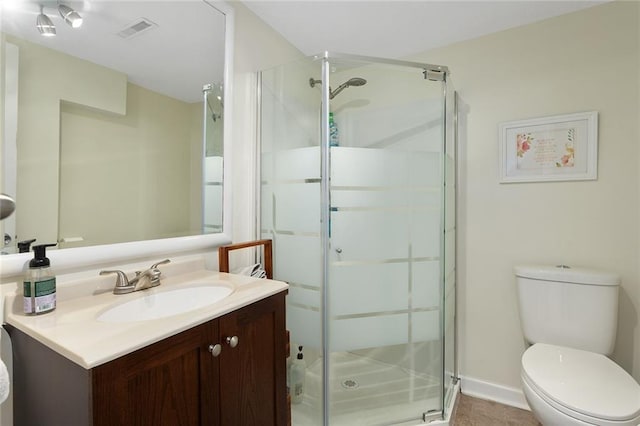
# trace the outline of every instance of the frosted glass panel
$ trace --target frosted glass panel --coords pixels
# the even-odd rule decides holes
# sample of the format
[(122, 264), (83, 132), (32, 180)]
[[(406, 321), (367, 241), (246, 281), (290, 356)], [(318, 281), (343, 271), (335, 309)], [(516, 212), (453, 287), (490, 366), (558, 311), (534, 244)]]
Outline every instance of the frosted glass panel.
[(372, 312), (385, 312), (406, 309), (408, 297), (408, 269), (406, 264), (373, 264), (375, 265), (335, 266), (331, 268), (332, 284), (330, 291), (330, 307), (332, 316), (336, 316)]
[[(389, 206), (395, 206), (407, 208), (411, 205), (411, 198), (414, 192), (393, 190), (389, 189), (385, 190), (380, 189), (376, 190), (343, 189), (334, 187), (332, 191), (331, 202), (333, 208), (339, 210), (349, 208), (371, 209), (378, 208), (389, 208)], [(433, 204), (436, 200), (432, 200), (434, 193), (423, 194), (423, 200), (425, 204), (429, 203)]]
[(409, 152), (408, 165), (409, 177), (409, 181), (414, 183), (415, 186), (424, 185), (431, 185), (435, 187), (439, 187), (441, 178), (441, 155), (439, 150), (436, 152), (417, 152), (413, 151)]
[(319, 237), (312, 237), (289, 235), (276, 235), (274, 239), (278, 242), (274, 246), (274, 271), (277, 275), (278, 279), (294, 283), (302, 284), (316, 288), (320, 288), (322, 280), (322, 264), (317, 260), (322, 258), (321, 246)]
[(435, 310), (436, 311), (418, 312), (414, 313), (412, 318), (414, 326), (412, 329), (412, 339), (414, 342), (437, 341), (441, 339), (440, 332), (440, 310)]
[(318, 204), (318, 199), (320, 190), (319, 183), (304, 183), (296, 184), (290, 184), (276, 185), (274, 189), (272, 197), (273, 209), (275, 213), (275, 227), (276, 231), (285, 231), (303, 233), (314, 233), (317, 235), (320, 222), (320, 213), (319, 209), (315, 211), (308, 211), (307, 206), (311, 204)]
[(408, 339), (408, 314), (401, 314), (399, 315), (388, 315), (375, 317), (359, 318), (332, 321), (330, 327), (330, 350), (334, 351), (357, 350), (358, 349), (407, 343)]
[(408, 181), (408, 171), (406, 166), (408, 154), (406, 152), (375, 149), (351, 148), (342, 147), (331, 150), (331, 160), (332, 186), (404, 186)]
[(414, 308), (436, 308), (441, 304), (439, 275), (440, 271), (439, 261), (418, 262), (412, 265), (412, 302)]
[(205, 182), (214, 182), (221, 183), (223, 179), (223, 157), (217, 156), (212, 156), (208, 157), (205, 157)]
[[(204, 208), (204, 224), (205, 228), (211, 228), (221, 230), (222, 228), (222, 209)], [(204, 206), (210, 206), (217, 205), (222, 198), (223, 187), (220, 185), (205, 185), (204, 190)]]
[(413, 257), (429, 257), (438, 258), (440, 253), (440, 212), (436, 210), (427, 210), (419, 209), (412, 212), (411, 220), (412, 228), (408, 239), (411, 243), (413, 247)]
[(291, 305), (287, 307), (287, 329), (290, 331), (291, 341), (311, 348), (319, 348), (321, 340), (321, 321), (320, 312)]
[[(262, 187), (262, 193), (260, 202), (261, 204), (261, 216), (262, 232), (264, 233), (268, 230), (274, 233), (276, 228), (275, 222), (274, 207), (274, 194), (273, 185), (263, 184)], [(271, 234), (267, 234), (264, 238), (272, 238)]]
[(310, 309), (314, 309), (319, 310), (321, 303), (321, 298), (319, 293), (319, 289), (315, 289), (306, 287), (299, 287), (294, 284), (290, 284), (289, 290), (288, 297), (290, 301), (289, 303), (296, 306), (301, 307), (305, 307)]
[[(331, 213), (332, 246), (342, 250), (341, 260), (383, 259), (406, 258), (408, 254), (409, 214), (405, 211), (340, 211)], [(373, 228), (377, 232), (372, 232)]]

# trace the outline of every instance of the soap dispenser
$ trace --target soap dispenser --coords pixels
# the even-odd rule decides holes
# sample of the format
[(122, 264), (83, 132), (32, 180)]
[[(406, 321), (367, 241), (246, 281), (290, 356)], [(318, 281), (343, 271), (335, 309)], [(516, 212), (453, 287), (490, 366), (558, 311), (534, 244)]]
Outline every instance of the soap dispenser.
[(31, 244), (35, 242), (37, 240), (35, 239), (31, 239), (29, 240), (19, 241), (17, 244), (19, 253), (26, 253), (30, 252)]
[(56, 306), (56, 279), (51, 270), (50, 265), (50, 261), (46, 256), (46, 247), (51, 247), (57, 244), (43, 244), (33, 246), (34, 258), (29, 262), (23, 283), (23, 299), (24, 313), (29, 315), (45, 313), (54, 310)]
[(303, 346), (298, 346), (299, 351), (295, 360), (292, 361), (290, 375), (290, 380), (291, 400), (293, 404), (298, 404), (302, 402), (304, 395), (304, 390), (306, 370), (306, 365), (302, 351)]

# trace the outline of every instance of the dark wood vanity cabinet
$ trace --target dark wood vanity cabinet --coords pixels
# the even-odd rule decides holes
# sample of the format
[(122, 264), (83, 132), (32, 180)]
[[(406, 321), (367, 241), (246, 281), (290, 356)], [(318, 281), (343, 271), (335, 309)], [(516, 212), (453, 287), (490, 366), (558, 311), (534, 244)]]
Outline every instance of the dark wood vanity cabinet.
[[(287, 421), (286, 386), (286, 371), (285, 292), (282, 292), (89, 370), (83, 369), (40, 344), (50, 358), (39, 360), (57, 368), (61, 376), (54, 380), (28, 383), (30, 374), (16, 371), (14, 378), (14, 426), (37, 425), (160, 426), (218, 425), (223, 426), (285, 426)], [(13, 345), (24, 346), (22, 341), (29, 338), (9, 326), (13, 342), (15, 334), (19, 336)], [(19, 357), (13, 369), (28, 370), (28, 364), (21, 367)], [(221, 352), (216, 356), (216, 344), (220, 344)], [(68, 362), (59, 366), (60, 358)], [(41, 402), (47, 394), (49, 402)]]

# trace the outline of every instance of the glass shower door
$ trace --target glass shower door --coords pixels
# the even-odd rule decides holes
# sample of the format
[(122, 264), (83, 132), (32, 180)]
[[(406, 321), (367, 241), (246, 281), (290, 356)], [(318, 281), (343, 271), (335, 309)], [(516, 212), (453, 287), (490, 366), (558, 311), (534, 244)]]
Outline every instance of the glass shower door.
[[(330, 80), (333, 97), (328, 106), (339, 135), (330, 148), (329, 214), (328, 229), (328, 290), (327, 317), (329, 354), (327, 388), (329, 425), (387, 425), (429, 418), (429, 413), (441, 413), (443, 405), (443, 312), (444, 244), (443, 240), (444, 116), (444, 82), (427, 80), (421, 68), (329, 58)], [(335, 89), (351, 82), (367, 83), (347, 87), (337, 94)]]
[(292, 360), (302, 345), (306, 368), (303, 401), (292, 405), (292, 423), (296, 426), (318, 426), (323, 424), (323, 334), (322, 326), (323, 308), (322, 297), (323, 285), (322, 262), (320, 182), (320, 119), (321, 93), (311, 89), (308, 82), (311, 77), (320, 78), (320, 63), (303, 60), (263, 71), (261, 75), (261, 125), (260, 222), (261, 238), (273, 239), (274, 278), (288, 282), (290, 287), (287, 299), (287, 328), (290, 332)]
[(324, 54), (262, 71), (260, 85), (260, 211), (260, 237), (274, 240), (274, 278), (290, 283), (287, 301), (287, 327), (291, 333), (292, 357), (302, 345), (306, 367), (304, 396), (291, 406), (293, 426), (412, 425), (441, 418), (451, 387), (454, 353), (455, 327), (451, 327), (455, 305), (455, 181), (455, 156), (451, 150), (448, 101), (445, 73), (420, 64), (378, 59)]

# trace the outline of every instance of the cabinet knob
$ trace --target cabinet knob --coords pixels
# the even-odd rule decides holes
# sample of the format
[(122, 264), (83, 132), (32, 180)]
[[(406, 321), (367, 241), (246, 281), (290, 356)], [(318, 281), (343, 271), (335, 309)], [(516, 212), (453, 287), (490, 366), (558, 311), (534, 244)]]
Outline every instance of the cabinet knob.
[(233, 337), (228, 337), (226, 338), (226, 342), (231, 348), (235, 348), (238, 345), (239, 341), (238, 336), (231, 336)]
[(216, 345), (211, 344), (208, 348), (209, 352), (211, 353), (213, 357), (215, 357), (219, 356), (222, 350), (222, 346), (219, 344), (214, 344)]

